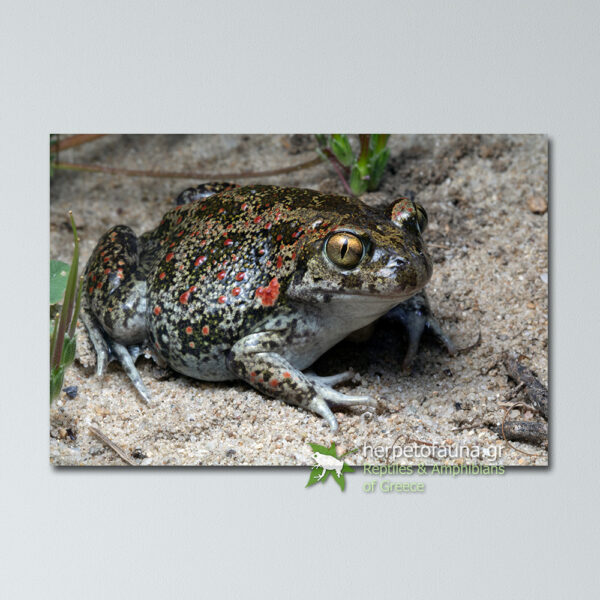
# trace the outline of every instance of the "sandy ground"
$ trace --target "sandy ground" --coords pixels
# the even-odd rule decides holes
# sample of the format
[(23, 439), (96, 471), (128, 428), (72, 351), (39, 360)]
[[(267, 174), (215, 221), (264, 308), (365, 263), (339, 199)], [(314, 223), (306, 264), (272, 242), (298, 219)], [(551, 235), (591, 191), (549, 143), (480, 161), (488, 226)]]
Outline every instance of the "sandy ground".
[[(382, 409), (357, 409), (335, 412), (341, 428), (334, 435), (321, 417), (263, 396), (242, 382), (204, 383), (175, 374), (160, 379), (151, 360), (140, 358), (138, 368), (155, 401), (153, 407), (144, 406), (120, 366), (113, 362), (102, 379), (95, 377), (94, 359), (84, 329), (78, 334), (79, 358), (67, 372), (64, 386), (78, 386), (74, 400), (63, 393), (50, 409), (50, 460), (53, 465), (124, 465), (123, 460), (88, 432), (90, 424), (101, 431), (143, 465), (312, 465), (310, 442), (328, 446), (333, 440), (342, 451), (360, 448), (352, 457), (352, 464), (386, 461), (364, 453), (364, 447), (420, 445), (492, 450), (497, 460), (469, 457), (401, 458), (400, 463), (459, 464), (547, 465), (547, 450), (518, 442), (513, 445), (532, 456), (513, 450), (487, 426), (500, 424), (505, 410), (499, 405), (513, 388), (499, 359), (505, 350), (517, 351), (546, 385), (548, 374), (548, 214), (534, 214), (528, 205), (547, 198), (548, 158), (546, 137), (533, 135), (395, 136), (390, 139), (391, 159), (380, 190), (362, 197), (366, 203), (382, 204), (411, 189), (428, 211), (430, 223), (425, 236), (434, 259), (434, 276), (427, 288), (433, 309), (459, 348), (473, 343), (481, 331), (481, 344), (452, 358), (431, 340), (423, 342), (411, 376), (399, 375), (403, 339), (400, 333), (380, 330), (364, 345), (342, 342), (317, 361), (316, 372), (328, 375), (351, 367), (358, 373), (353, 382), (337, 389), (381, 398)], [(113, 135), (61, 153), (60, 161), (98, 163), (130, 168), (201, 172), (211, 176), (202, 180), (219, 180), (218, 173), (274, 169), (313, 158), (314, 137), (302, 135), (145, 136)], [(81, 271), (102, 232), (117, 223), (130, 224), (139, 234), (156, 226), (181, 189), (202, 181), (130, 177), (93, 173), (58, 171), (52, 179), (50, 205), (51, 257), (69, 262), (73, 244), (66, 211), (74, 212), (81, 239)], [(313, 188), (322, 191), (344, 193), (330, 166), (323, 164), (287, 175), (238, 181)], [(539, 419), (538, 415), (514, 409), (509, 418)]]

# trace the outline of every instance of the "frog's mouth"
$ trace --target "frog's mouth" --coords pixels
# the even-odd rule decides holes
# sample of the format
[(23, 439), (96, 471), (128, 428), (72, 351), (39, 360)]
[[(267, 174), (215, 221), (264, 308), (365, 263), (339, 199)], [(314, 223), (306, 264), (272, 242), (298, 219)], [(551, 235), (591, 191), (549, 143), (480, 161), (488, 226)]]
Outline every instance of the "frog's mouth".
[(376, 320), (393, 308), (414, 295), (415, 291), (407, 291), (403, 293), (386, 293), (380, 294), (357, 290), (350, 292), (334, 292), (324, 289), (320, 291), (315, 290), (311, 295), (311, 304), (318, 304), (320, 313), (328, 315), (334, 322), (350, 324), (349, 331), (358, 329)]
[(341, 298), (343, 297), (354, 298), (358, 297), (363, 298), (368, 302), (370, 301), (374, 303), (393, 302), (402, 302), (408, 299), (418, 292), (421, 288), (404, 290), (398, 293), (381, 293), (365, 291), (358, 291), (338, 293), (333, 294), (329, 291), (324, 290), (320, 293)]
[(423, 286), (406, 288), (390, 293), (380, 293), (376, 291), (362, 290), (344, 291), (342, 292), (329, 289), (324, 289), (314, 290), (312, 297), (325, 304), (342, 305), (347, 303), (356, 305), (361, 314), (369, 312), (368, 307), (372, 307), (376, 311), (381, 307), (392, 307), (407, 300), (420, 291)]

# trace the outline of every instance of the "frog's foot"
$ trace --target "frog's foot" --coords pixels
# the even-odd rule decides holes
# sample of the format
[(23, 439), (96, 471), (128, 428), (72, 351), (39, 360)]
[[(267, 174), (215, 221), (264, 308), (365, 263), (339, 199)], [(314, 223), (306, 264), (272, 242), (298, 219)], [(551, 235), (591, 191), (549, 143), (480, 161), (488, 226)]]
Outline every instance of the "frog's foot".
[(377, 408), (377, 401), (369, 396), (360, 396), (345, 394), (335, 390), (330, 386), (349, 380), (354, 376), (354, 372), (350, 370), (339, 374), (327, 377), (321, 377), (311, 372), (304, 373), (314, 384), (318, 393), (309, 403), (308, 408), (326, 419), (335, 432), (338, 428), (337, 422), (329, 406), (331, 404), (340, 407), (356, 406), (357, 405), (369, 406), (373, 408)]
[(139, 353), (136, 354), (138, 346), (134, 346), (133, 355), (132, 355), (127, 347), (112, 340), (110, 342), (110, 345), (111, 350), (114, 354), (129, 377), (135, 387), (142, 397), (146, 404), (151, 404), (151, 397), (149, 392), (145, 386), (135, 366), (134, 362)]
[(333, 432), (337, 431), (339, 427), (337, 420), (328, 404), (333, 404), (339, 407), (344, 407), (362, 405), (377, 408), (377, 400), (367, 396), (357, 396), (344, 394), (335, 390), (328, 386), (315, 382), (315, 387), (317, 392), (309, 401), (306, 405), (302, 406), (324, 418), (330, 426)]
[(144, 384), (135, 366), (135, 362), (139, 356), (143, 353), (143, 346), (135, 344), (127, 347), (112, 340), (108, 339), (93, 317), (85, 312), (81, 312), (80, 316), (87, 330), (91, 341), (96, 353), (97, 360), (96, 373), (100, 378), (104, 373), (107, 365), (113, 360), (117, 359), (140, 394), (146, 404), (149, 404), (151, 399), (150, 394)]
[(337, 431), (338, 423), (328, 403), (343, 406), (366, 405), (376, 408), (377, 402), (370, 397), (346, 395), (331, 388), (330, 385), (346, 381), (354, 375), (351, 371), (328, 377), (320, 377), (312, 373), (306, 374), (297, 369), (282, 356), (271, 351), (260, 351), (264, 348), (271, 348), (270, 342), (274, 340), (274, 332), (264, 332), (250, 335), (237, 342), (232, 348), (227, 360), (229, 370), (264, 394), (278, 398), (289, 404), (302, 407), (319, 415), (325, 419), (333, 431)]
[(391, 310), (387, 313), (386, 318), (402, 324), (407, 331), (408, 339), (408, 347), (401, 368), (403, 373), (408, 373), (416, 357), (420, 341), (424, 332), (428, 331), (447, 351), (451, 356), (456, 353), (455, 346), (448, 336), (444, 333), (439, 322), (432, 313), (427, 297), (422, 291)]

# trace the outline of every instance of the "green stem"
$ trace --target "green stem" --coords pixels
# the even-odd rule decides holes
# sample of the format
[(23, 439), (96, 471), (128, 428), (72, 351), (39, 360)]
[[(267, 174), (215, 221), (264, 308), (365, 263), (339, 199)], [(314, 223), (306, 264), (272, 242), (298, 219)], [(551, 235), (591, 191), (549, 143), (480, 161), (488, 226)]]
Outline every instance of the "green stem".
[(75, 240), (75, 247), (67, 284), (61, 309), (57, 335), (51, 359), (51, 368), (59, 366), (61, 359), (64, 343), (64, 337), (72, 314), (75, 297), (75, 288), (77, 276), (79, 249), (78, 240), (74, 222), (71, 211), (69, 211), (70, 218)]
[(58, 315), (58, 329), (54, 346), (54, 350), (51, 359), (51, 368), (59, 367), (63, 349), (66, 326), (66, 321), (67, 305), (63, 302), (60, 315)]
[(54, 322), (53, 332), (51, 337), (50, 348), (50, 357), (51, 359), (50, 364), (52, 369), (52, 359), (56, 343), (58, 328), (58, 324), (60, 316), (61, 315), (57, 313), (55, 317)]
[(68, 309), (66, 319), (66, 326), (70, 326), (72, 319), (74, 306), (76, 298), (76, 291), (79, 254), (79, 240), (77, 236), (77, 231), (71, 210), (69, 212), (69, 216), (74, 237), (74, 250), (66, 288), (63, 303), (68, 304)]
[(321, 150), (327, 157), (330, 161), (344, 188), (348, 194), (352, 197), (354, 197), (354, 194), (347, 182), (344, 173), (345, 168), (339, 161), (330, 149), (325, 148)]
[(74, 314), (73, 314), (70, 326), (69, 333), (69, 337), (72, 339), (75, 333), (76, 325), (80, 310), (81, 299), (82, 291), (84, 283), (84, 278), (82, 275), (79, 280), (79, 283), (77, 297)]
[(379, 134), (377, 137), (377, 141), (375, 147), (375, 153), (379, 153), (380, 152), (386, 147), (390, 134)]
[(360, 146), (361, 147), (360, 152), (357, 162), (362, 175), (367, 168), (369, 156), (370, 134), (359, 134)]

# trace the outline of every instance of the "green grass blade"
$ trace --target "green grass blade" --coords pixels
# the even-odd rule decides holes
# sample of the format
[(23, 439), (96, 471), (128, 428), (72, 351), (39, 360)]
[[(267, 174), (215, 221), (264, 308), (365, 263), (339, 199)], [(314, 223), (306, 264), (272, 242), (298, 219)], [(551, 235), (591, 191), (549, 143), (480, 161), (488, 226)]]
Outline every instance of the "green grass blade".
[(75, 308), (69, 330), (69, 337), (73, 338), (75, 333), (76, 325), (80, 310), (82, 290), (84, 283), (84, 279), (81, 275), (79, 282), (77, 297)]
[(51, 357), (51, 367), (55, 368), (59, 366), (63, 350), (65, 334), (69, 325), (72, 314), (75, 301), (75, 289), (77, 276), (79, 252), (79, 246), (75, 224), (70, 210), (69, 214), (74, 235), (75, 245), (69, 276), (61, 310), (57, 335), (53, 350)]
[(50, 343), (50, 348), (51, 366), (52, 364), (52, 357), (54, 353), (56, 342), (58, 330), (58, 323), (60, 318), (60, 314), (57, 314), (54, 320), (54, 325)]

